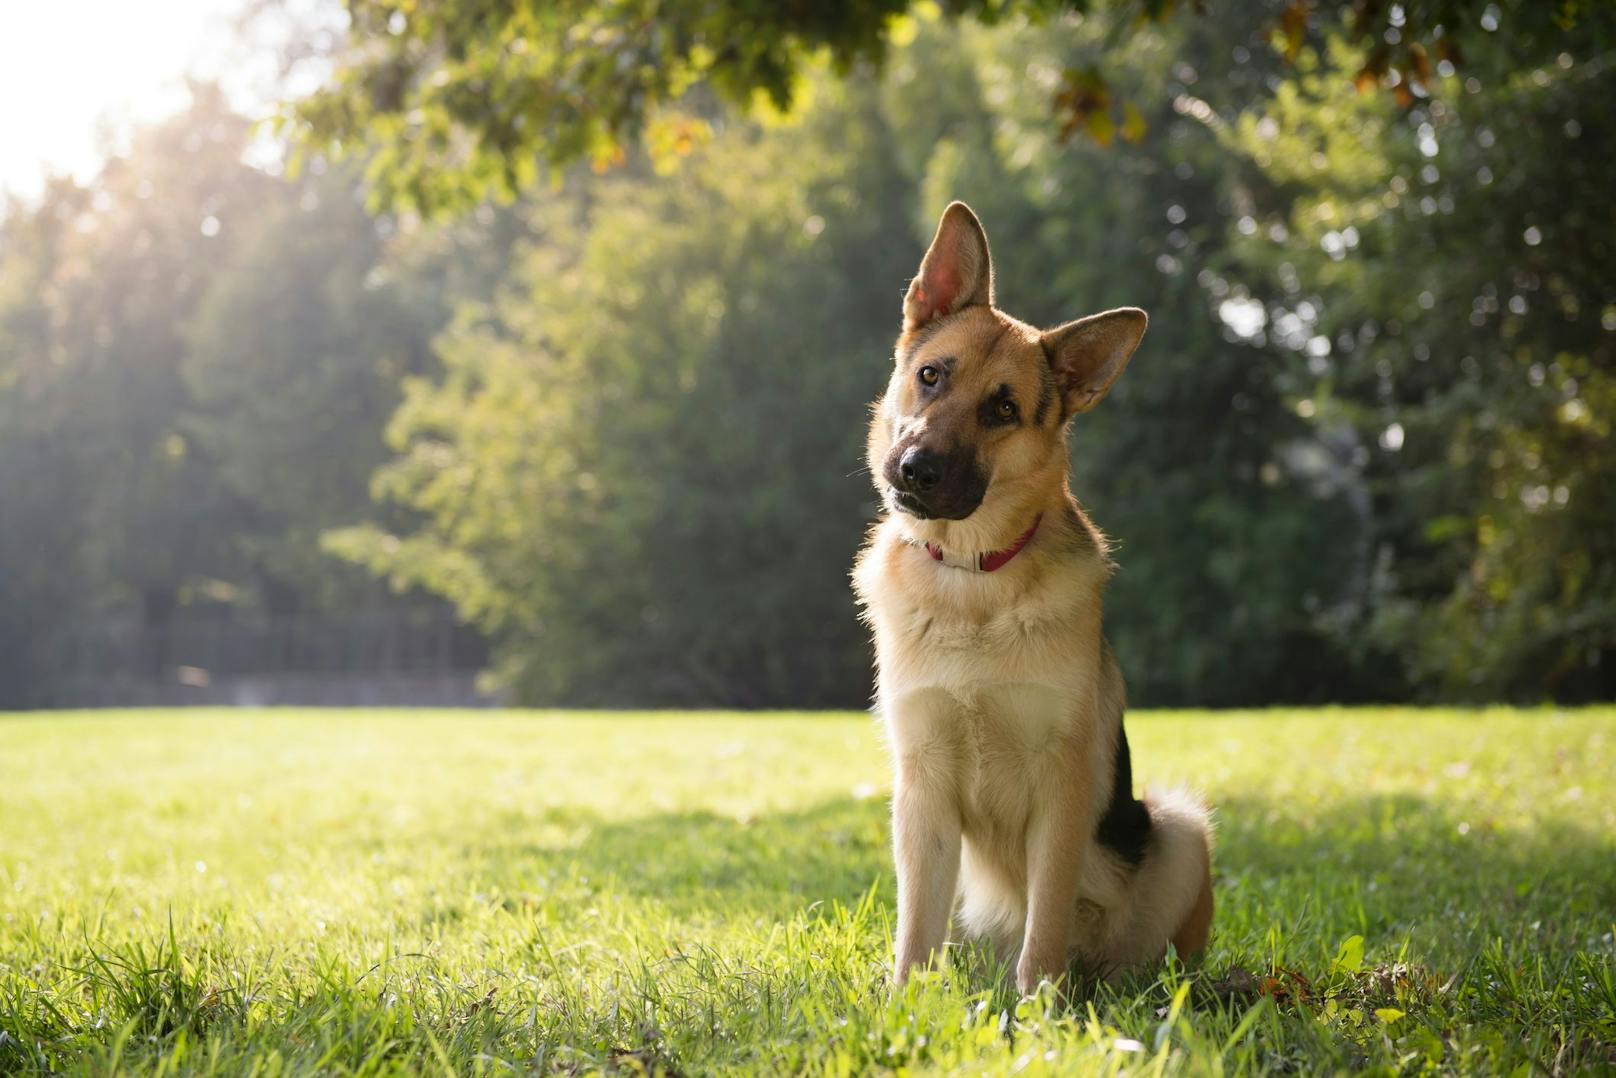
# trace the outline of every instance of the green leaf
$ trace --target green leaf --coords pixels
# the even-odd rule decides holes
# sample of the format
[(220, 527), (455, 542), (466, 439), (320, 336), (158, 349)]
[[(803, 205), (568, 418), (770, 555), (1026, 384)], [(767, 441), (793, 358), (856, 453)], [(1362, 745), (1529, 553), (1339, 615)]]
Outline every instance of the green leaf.
[(1362, 968), (1364, 957), (1364, 938), (1355, 934), (1342, 941), (1331, 968), (1333, 972), (1355, 972)]

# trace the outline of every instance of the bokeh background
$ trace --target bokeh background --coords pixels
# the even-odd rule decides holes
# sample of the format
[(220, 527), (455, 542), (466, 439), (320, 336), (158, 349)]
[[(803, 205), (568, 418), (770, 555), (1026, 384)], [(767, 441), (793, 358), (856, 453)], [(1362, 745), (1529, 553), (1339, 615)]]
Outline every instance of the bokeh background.
[(869, 654), (845, 575), (878, 502), (860, 459), (867, 405), (885, 384), (903, 291), (944, 204), (963, 197), (988, 227), (1005, 309), (1044, 325), (1124, 303), (1151, 311), (1145, 345), (1106, 403), (1074, 426), (1075, 490), (1119, 547), (1107, 625), (1137, 704), (1213, 706), (1334, 701), (1578, 701), (1616, 697), (1616, 214), (1608, 165), (1616, 148), (1611, 5), (1579, 3), (1006, 3), (684, 4), (571, 0), (553, 5), (187, 0), (168, 12), (83, 2), (8, 13), (0, 125), (0, 707), (151, 703), (516, 703), (614, 706), (859, 707), (869, 699)]

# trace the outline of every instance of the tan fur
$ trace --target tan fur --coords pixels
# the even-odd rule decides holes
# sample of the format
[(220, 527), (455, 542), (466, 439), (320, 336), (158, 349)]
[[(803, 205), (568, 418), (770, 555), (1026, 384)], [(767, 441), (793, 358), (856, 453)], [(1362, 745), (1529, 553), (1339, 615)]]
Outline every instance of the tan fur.
[(1209, 862), (1202, 880), (1200, 892), (1188, 916), (1171, 938), (1177, 952), (1184, 955), (1191, 955), (1203, 951), (1209, 939), (1214, 910), (1214, 902)]
[[(905, 324), (889, 389), (875, 407), (867, 446), (872, 475), (890, 509), (872, 529), (854, 571), (855, 586), (876, 643), (878, 706), (895, 764), (893, 836), (899, 883), (896, 977), (939, 956), (952, 918), (965, 935), (988, 939), (1011, 964), (1023, 992), (1062, 974), (1074, 958), (1107, 972), (1159, 959), (1170, 940), (1184, 954), (1204, 947), (1211, 919), (1209, 828), (1205, 807), (1180, 792), (1146, 794), (1152, 825), (1145, 860), (1134, 868), (1097, 842), (1096, 826), (1108, 803), (1124, 704), (1123, 679), (1102, 634), (1102, 594), (1111, 569), (1105, 540), (1070, 494), (1065, 436), (1070, 416), (1095, 404), (1120, 373), (1144, 329), (1144, 312), (1117, 311), (1043, 333), (995, 309), (985, 234), (968, 209), (958, 203), (948, 209), (905, 302)], [(963, 519), (922, 519), (898, 511), (886, 478), (890, 457), (910, 446), (972, 446), (989, 479), (981, 503)], [(985, 552), (1008, 548), (1041, 513), (1043, 521), (1027, 547), (991, 574), (939, 564), (923, 547), (928, 541), (950, 551)], [(1006, 387), (1022, 410), (1016, 426), (992, 426), (980, 417), (981, 401)], [(947, 361), (947, 392), (927, 401), (916, 371)]]

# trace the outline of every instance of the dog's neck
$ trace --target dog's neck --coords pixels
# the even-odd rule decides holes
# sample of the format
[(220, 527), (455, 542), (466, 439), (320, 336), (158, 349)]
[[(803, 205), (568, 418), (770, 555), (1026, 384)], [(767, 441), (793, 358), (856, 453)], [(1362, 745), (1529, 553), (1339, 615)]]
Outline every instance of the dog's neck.
[(1022, 489), (997, 490), (969, 517), (962, 520), (919, 519), (895, 513), (904, 539), (926, 552), (941, 551), (944, 557), (937, 560), (946, 565), (968, 568), (994, 563), (1001, 565), (1008, 561), (1004, 554), (1012, 549), (1017, 554), (1056, 521), (1068, 515), (1070, 500), (1063, 471), (1057, 476), (1027, 483)]
[(933, 560), (949, 567), (981, 572), (993, 572), (1005, 566), (1025, 548), (1037, 532), (1044, 516), (1040, 513), (1034, 520), (1031, 526), (1009, 546), (999, 550), (962, 555), (956, 552), (951, 552), (934, 543), (926, 543), (924, 547)]

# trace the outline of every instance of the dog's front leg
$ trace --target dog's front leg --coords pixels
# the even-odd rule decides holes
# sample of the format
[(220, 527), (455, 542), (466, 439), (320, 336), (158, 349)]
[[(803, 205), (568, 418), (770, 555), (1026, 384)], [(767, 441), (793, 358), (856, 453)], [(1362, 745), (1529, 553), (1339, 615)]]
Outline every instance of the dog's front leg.
[(954, 900), (961, 853), (961, 823), (952, 783), (944, 771), (923, 756), (900, 760), (894, 797), (893, 840), (898, 882), (898, 917), (895, 953), (895, 976), (897, 984), (904, 984), (913, 968), (929, 966), (941, 953)]
[(898, 919), (895, 950), (895, 980), (902, 985), (914, 967), (929, 965), (940, 953), (946, 937), (960, 867), (962, 832), (959, 779), (961, 735), (956, 706), (945, 693), (921, 690), (886, 702), (885, 712), (896, 770), (893, 803), (893, 843), (898, 883)]
[(1070, 745), (1048, 752), (1026, 836), (1028, 879), (1028, 911), (1023, 944), (1016, 971), (1017, 988), (1024, 994), (1031, 994), (1043, 979), (1055, 981), (1065, 972), (1073, 927), (1087, 822), (1083, 785), (1073, 779), (1080, 773)]

